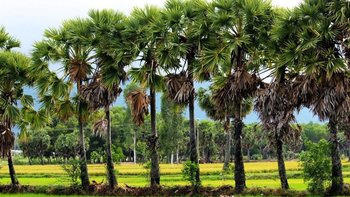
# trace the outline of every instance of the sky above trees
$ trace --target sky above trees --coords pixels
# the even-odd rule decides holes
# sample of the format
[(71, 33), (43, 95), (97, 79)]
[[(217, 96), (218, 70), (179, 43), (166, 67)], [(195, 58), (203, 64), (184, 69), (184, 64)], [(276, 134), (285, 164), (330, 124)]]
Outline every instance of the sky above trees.
[[(135, 1), (115, 0), (64, 0), (54, 1), (32, 0), (12, 0), (10, 1), (3, 1), (0, 10), (0, 26), (4, 26), (11, 35), (20, 40), (22, 44), (21, 51), (26, 54), (30, 54), (34, 42), (41, 40), (44, 30), (49, 27), (56, 27), (60, 26), (61, 22), (67, 19), (78, 17), (85, 17), (89, 9), (115, 9), (128, 14), (135, 6), (142, 7), (148, 4), (162, 6), (166, 0), (139, 0)], [(273, 6), (278, 6), (291, 8), (298, 5), (302, 0), (272, 0)], [(297, 117), (298, 122), (307, 122), (312, 121), (317, 122), (318, 120), (308, 110), (303, 109)], [(200, 119), (206, 118), (205, 113), (196, 105), (196, 116)], [(254, 122), (258, 121), (256, 114), (253, 113), (246, 118), (246, 122)], [(124, 102), (120, 97), (116, 104), (123, 104)], [(208, 84), (203, 84), (200, 86), (205, 86)]]

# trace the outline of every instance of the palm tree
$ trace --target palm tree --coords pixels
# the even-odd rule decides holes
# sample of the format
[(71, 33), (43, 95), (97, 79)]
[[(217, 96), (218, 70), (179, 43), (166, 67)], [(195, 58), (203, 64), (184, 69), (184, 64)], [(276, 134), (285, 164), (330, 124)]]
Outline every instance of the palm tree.
[[(130, 63), (132, 59), (127, 47), (126, 41), (123, 37), (122, 34), (125, 29), (123, 22), (126, 18), (123, 14), (110, 10), (104, 10), (100, 11), (96, 10), (90, 10), (89, 14), (92, 24), (94, 36), (93, 44), (97, 63), (93, 78), (88, 85), (82, 87), (82, 96), (89, 105), (92, 110), (103, 108), (105, 112), (105, 120), (100, 121), (95, 124), (94, 129), (96, 131), (105, 131), (107, 146), (106, 150), (107, 156), (107, 173), (110, 187), (112, 190), (117, 183), (112, 158), (111, 148), (112, 144), (111, 135), (111, 129), (110, 106), (117, 98), (122, 91), (119, 85), (126, 80), (126, 73), (123, 68)], [(113, 52), (117, 50), (119, 52)]]
[[(11, 150), (14, 145), (15, 135), (12, 131), (13, 126), (17, 124), (22, 120), (27, 109), (32, 109), (33, 102), (33, 98), (23, 93), (24, 86), (31, 84), (31, 77), (29, 74), (30, 59), (21, 53), (10, 51), (13, 47), (18, 47), (20, 42), (7, 34), (4, 28), (0, 28), (0, 63), (1, 67), (0, 72), (0, 79), (2, 82), (0, 85), (0, 150), (2, 157), (7, 157), (8, 161), (9, 172), (11, 180), (11, 184), (15, 186), (19, 184), (16, 176), (11, 154)], [(22, 107), (18, 106), (20, 101)]]
[[(195, 68), (198, 62), (198, 56), (201, 43), (208, 31), (208, 26), (206, 22), (206, 17), (210, 7), (209, 7), (207, 2), (203, 0), (188, 1), (168, 0), (165, 5), (164, 18), (167, 30), (160, 54), (160, 61), (169, 67), (170, 67), (173, 73), (168, 73), (166, 80), (167, 96), (176, 103), (182, 105), (188, 105), (189, 114), (190, 140), (190, 161), (195, 164), (198, 165), (199, 160), (196, 145), (195, 123), (194, 112), (195, 90), (194, 86)], [(200, 177), (199, 166), (194, 174), (196, 182), (195, 193), (198, 189), (198, 185), (200, 184)]]
[[(272, 82), (270, 84), (266, 84), (258, 91), (255, 107), (256, 110), (262, 123), (263, 129), (267, 135), (272, 146), (276, 148), (278, 167), (281, 184), (282, 189), (289, 189), (289, 186), (287, 178), (283, 155), (283, 144), (286, 143), (292, 145), (291, 141), (298, 145), (297, 141), (300, 140), (300, 130), (294, 128), (292, 124), (296, 121), (294, 114), (295, 110), (300, 110), (302, 104), (296, 100), (291, 98), (295, 98), (295, 78), (297, 74), (287, 67), (280, 59), (281, 54), (280, 51), (284, 43), (279, 41), (279, 36), (285, 36), (284, 32), (290, 30), (285, 29), (281, 32), (277, 31), (281, 23), (278, 19), (282, 17), (289, 10), (281, 9), (276, 9), (276, 20), (270, 41), (268, 42), (269, 46), (265, 53), (269, 60), (270, 64), (265, 64), (265, 68), (269, 74), (268, 76), (272, 78)], [(295, 140), (288, 140), (294, 136)], [(292, 26), (287, 26), (290, 28), (295, 28)]]
[[(87, 85), (81, 87), (81, 95), (84, 100), (88, 103), (90, 108), (94, 111), (100, 108), (103, 108), (105, 113), (105, 119), (99, 121), (94, 124), (93, 132), (98, 133), (102, 138), (102, 136), (106, 137), (106, 141), (107, 145), (106, 144), (107, 166), (107, 175), (110, 188), (113, 189), (117, 184), (112, 157), (111, 146), (112, 146), (111, 133), (111, 124), (110, 109), (110, 105), (114, 102), (121, 92), (121, 90), (117, 85), (111, 90), (107, 89), (102, 83), (100, 74), (96, 74), (91, 82)], [(103, 132), (103, 135), (100, 133)]]
[[(256, 100), (255, 108), (258, 113), (260, 118), (262, 122), (262, 126), (267, 133), (269, 137), (270, 141), (276, 148), (277, 157), (278, 163), (278, 167), (281, 184), (282, 189), (289, 189), (289, 186), (286, 174), (286, 170), (284, 162), (283, 153), (283, 144), (284, 142), (288, 143), (300, 141), (300, 129), (295, 129), (291, 123), (295, 122), (294, 112), (298, 107), (292, 98), (294, 97), (295, 92), (293, 88), (293, 84), (291, 82), (284, 79), (282, 80), (277, 78), (274, 82), (270, 84), (264, 89), (260, 91)], [(290, 140), (290, 136), (295, 137), (294, 140)]]
[[(158, 135), (156, 125), (156, 91), (163, 89), (163, 79), (161, 75), (162, 66), (158, 61), (157, 55), (158, 45), (162, 37), (163, 26), (159, 8), (148, 6), (143, 9), (135, 8), (131, 14), (130, 18), (127, 21), (126, 30), (130, 37), (132, 47), (136, 50), (133, 51), (140, 57), (139, 61), (141, 66), (130, 68), (129, 73), (134, 81), (140, 83), (143, 88), (148, 87), (150, 96), (149, 98), (151, 121), (151, 128), (152, 134), (148, 137), (151, 162), (151, 169), (150, 176), (151, 186), (156, 186), (160, 184), (159, 161), (159, 157), (157, 149), (158, 147)], [(142, 110), (139, 108), (138, 103), (134, 103), (131, 108), (134, 118), (135, 124), (140, 125), (143, 121), (143, 115), (138, 116), (139, 113), (145, 111), (144, 105), (149, 103), (145, 101), (148, 100), (142, 91), (131, 92), (128, 100), (133, 101), (141, 101), (139, 99), (144, 99), (142, 103)]]
[(253, 1), (233, 0), (217, 0), (212, 2), (213, 11), (210, 15), (210, 20), (212, 20), (211, 31), (213, 34), (209, 36), (203, 47), (201, 54), (201, 65), (198, 69), (203, 73), (210, 72), (213, 76), (219, 71), (225, 73), (222, 77), (214, 78), (213, 87), (213, 99), (220, 111), (231, 108), (234, 110), (232, 123), (234, 132), (235, 158), (235, 191), (242, 192), (246, 186), (242, 149), (242, 142), (241, 142), (243, 126), (242, 117), (242, 104), (244, 100), (252, 98), (256, 93), (258, 86), (262, 84), (258, 76), (259, 66), (264, 63), (261, 54), (266, 47), (265, 44), (268, 39), (268, 32), (271, 27), (272, 19), (272, 11), (270, 3), (262, 0)]
[[(341, 23), (342, 14), (349, 13), (349, 3), (345, 1), (320, 1), (310, 0), (305, 2), (292, 12), (286, 14), (281, 21), (278, 29), (279, 35), (285, 35), (278, 37), (279, 41), (286, 40), (282, 49), (285, 52), (279, 57), (281, 62), (290, 70), (297, 72), (299, 76), (295, 79), (295, 96), (298, 102), (309, 108), (323, 121), (328, 120), (328, 124), (330, 135), (332, 163), (332, 184), (330, 190), (332, 194), (341, 193), (343, 188), (343, 181), (341, 161), (340, 157), (338, 135), (337, 137), (339, 123), (342, 119), (349, 111), (349, 78), (347, 77), (349, 73), (348, 63), (346, 57), (346, 52), (348, 49), (344, 43), (348, 34), (349, 22)], [(344, 10), (340, 13), (338, 11), (339, 8)], [(289, 28), (292, 23), (294, 28)]]
[[(90, 43), (91, 41), (91, 27), (88, 20), (79, 18), (65, 21), (59, 29), (47, 29), (44, 34), (44, 39), (34, 44), (33, 59), (34, 65), (32, 69), (33, 73), (41, 73), (41, 79), (37, 80), (37, 86), (43, 102), (49, 111), (54, 107), (59, 111), (63, 118), (67, 118), (76, 113), (79, 124), (79, 149), (81, 177), (82, 186), (85, 188), (89, 185), (89, 179), (87, 167), (86, 154), (84, 135), (84, 122), (88, 114), (86, 110), (87, 105), (80, 96), (81, 95), (82, 87), (90, 76), (93, 70), (92, 64), (94, 59), (93, 52), (93, 48)], [(49, 70), (49, 63), (58, 63), (61, 69), (62, 78), (58, 77), (56, 73)], [(76, 101), (77, 111), (73, 108), (70, 96), (72, 91), (72, 83), (76, 84)], [(66, 80), (68, 77), (69, 81)]]

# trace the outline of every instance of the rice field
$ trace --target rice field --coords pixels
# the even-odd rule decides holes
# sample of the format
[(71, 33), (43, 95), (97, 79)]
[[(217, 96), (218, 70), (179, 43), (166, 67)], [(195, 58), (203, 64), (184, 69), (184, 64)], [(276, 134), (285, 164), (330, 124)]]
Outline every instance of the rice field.
[[(60, 165), (16, 165), (15, 168), (20, 183), (24, 185), (69, 185), (70, 181)], [(277, 168), (277, 162), (246, 162), (245, 166), (247, 182), (247, 187), (277, 188), (280, 187)], [(122, 186), (128, 185), (129, 186), (143, 187), (148, 185), (148, 171), (140, 164), (123, 163), (116, 166), (119, 185)], [(215, 187), (225, 185), (234, 185), (233, 174), (223, 174), (222, 169), (223, 163), (215, 163), (213, 164), (200, 164), (200, 169), (202, 184), (204, 186), (211, 186)], [(189, 185), (184, 179), (181, 172), (182, 168), (182, 164), (160, 164), (161, 180), (161, 184), (165, 186), (176, 186)], [(298, 190), (304, 190), (307, 188), (307, 184), (303, 181), (300, 163), (296, 161), (287, 161), (286, 163), (287, 173), (291, 189)], [(99, 182), (106, 182), (105, 171), (105, 165), (101, 164), (88, 165), (90, 179)], [(0, 172), (0, 184), (6, 184), (10, 183), (10, 179), (8, 175), (8, 169), (4, 162)], [(350, 183), (350, 163), (343, 161), (344, 176), (344, 180), (346, 183)]]
[[(63, 170), (60, 165), (19, 165), (15, 166), (16, 174), (66, 174)], [(246, 172), (270, 172), (277, 171), (277, 162), (249, 162), (245, 164), (245, 168)], [(148, 173), (142, 164), (123, 163), (116, 166), (118, 173), (124, 175), (136, 175)], [(223, 164), (221, 163), (216, 163), (212, 164), (200, 164), (200, 170), (201, 174), (206, 174), (221, 173)], [(182, 164), (160, 164), (160, 170), (161, 174), (180, 174), (183, 166)], [(105, 173), (105, 166), (102, 164), (90, 164), (88, 166), (89, 174), (93, 175)], [(286, 169), (292, 171), (300, 169), (300, 164), (296, 161), (286, 161)], [(4, 164), (0, 170), (0, 175), (8, 173), (8, 169), (6, 163), (2, 163)], [(350, 165), (350, 163), (345, 163), (345, 165)]]

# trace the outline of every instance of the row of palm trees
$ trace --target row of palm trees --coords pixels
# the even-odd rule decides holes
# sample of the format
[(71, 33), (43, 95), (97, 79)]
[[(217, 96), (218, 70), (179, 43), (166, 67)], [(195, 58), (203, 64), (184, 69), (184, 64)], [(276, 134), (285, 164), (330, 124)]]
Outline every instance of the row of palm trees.
[[(215, 119), (224, 123), (229, 135), (233, 130), (234, 148), (234, 170), (235, 188), (237, 192), (242, 192), (246, 187), (242, 148), (243, 119), (249, 109), (250, 104), (254, 102), (254, 108), (258, 113), (263, 125), (276, 149), (281, 186), (284, 190), (289, 188), (283, 156), (283, 144), (291, 138), (298, 138), (301, 130), (291, 125), (295, 122), (294, 112), (302, 107), (308, 107), (322, 120), (329, 120), (330, 139), (332, 154), (332, 182), (331, 191), (341, 193), (343, 186), (343, 181), (337, 134), (339, 124), (346, 124), (349, 116), (349, 63), (350, 53), (349, 38), (350, 34), (349, 27), (350, 6), (347, 0), (306, 0), (293, 10), (272, 7), (269, 1), (261, 0), (216, 0), (209, 2), (202, 0), (167, 0), (163, 9), (152, 6), (141, 8), (135, 8), (129, 16), (113, 10), (91, 10), (86, 18), (77, 18), (64, 21), (61, 27), (46, 29), (43, 40), (35, 43), (31, 63), (25, 62), (13, 57), (17, 62), (10, 62), (25, 70), (25, 81), (14, 81), (11, 90), (25, 85), (34, 86), (38, 91), (42, 109), (36, 113), (30, 105), (34, 102), (24, 95), (24, 109), (30, 109), (34, 115), (24, 123), (10, 118), (16, 113), (20, 114), (14, 99), (7, 99), (6, 85), (12, 85), (12, 80), (22, 80), (21, 76), (6, 77), (9, 71), (4, 70), (0, 78), (11, 82), (1, 84), (1, 114), (4, 130), (11, 130), (13, 124), (35, 126), (42, 114), (58, 114), (63, 120), (76, 115), (79, 122), (79, 138), (81, 181), (83, 187), (88, 187), (89, 183), (84, 137), (84, 126), (91, 118), (91, 112), (100, 109), (105, 110), (105, 118), (96, 125), (106, 133), (107, 172), (109, 184), (112, 190), (117, 184), (111, 155), (110, 106), (121, 93), (121, 85), (129, 76), (142, 87), (131, 92), (128, 97), (131, 106), (134, 123), (142, 125), (150, 104), (151, 126), (151, 133), (148, 137), (151, 162), (150, 182), (152, 187), (160, 184), (159, 161), (157, 150), (158, 138), (156, 122), (156, 92), (164, 92), (170, 100), (182, 106), (188, 106), (189, 114), (190, 159), (193, 164), (198, 164), (194, 118), (195, 82), (210, 81), (210, 93), (206, 99), (208, 114)], [(0, 36), (1, 55), (8, 53), (11, 45), (19, 46), (10, 39), (3, 44)], [(13, 144), (7, 144), (3, 133), (1, 150), (10, 158), (9, 147)], [(195, 174), (196, 183), (200, 182), (199, 167)], [(8, 60), (0, 60), (1, 66)], [(227, 147), (231, 146), (228, 139)], [(19, 75), (24, 73), (15, 71)]]

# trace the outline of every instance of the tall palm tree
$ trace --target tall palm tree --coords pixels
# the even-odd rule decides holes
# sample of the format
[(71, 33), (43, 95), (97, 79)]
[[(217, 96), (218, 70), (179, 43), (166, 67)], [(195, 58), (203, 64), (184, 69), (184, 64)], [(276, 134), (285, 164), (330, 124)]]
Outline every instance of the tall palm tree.
[[(162, 67), (158, 60), (157, 55), (158, 45), (162, 38), (163, 26), (160, 13), (160, 9), (151, 6), (147, 6), (143, 9), (135, 8), (131, 14), (129, 20), (127, 20), (126, 31), (130, 36), (131, 44), (134, 49), (134, 53), (140, 57), (139, 61), (141, 66), (137, 67), (134, 67), (129, 70), (129, 74), (134, 81), (140, 83), (143, 88), (149, 87), (149, 98), (151, 121), (151, 128), (152, 134), (148, 137), (151, 162), (151, 167), (150, 176), (151, 186), (156, 186), (160, 184), (159, 162), (158, 147), (158, 135), (156, 121), (156, 91), (164, 88), (163, 79), (161, 75)], [(130, 95), (131, 101), (137, 98), (145, 98), (145, 94), (141, 96), (142, 92), (139, 91), (132, 95)], [(143, 116), (137, 116), (142, 119), (134, 119), (138, 125), (143, 121)], [(132, 111), (140, 109), (138, 108), (132, 107)], [(134, 116), (138, 112), (133, 112)]]
[(100, 108), (103, 108), (105, 112), (105, 120), (98, 121), (94, 130), (105, 131), (106, 140), (107, 146), (106, 150), (107, 156), (107, 172), (110, 188), (113, 189), (117, 183), (113, 165), (111, 148), (112, 144), (111, 135), (111, 127), (110, 106), (117, 98), (121, 92), (120, 84), (126, 80), (126, 73), (123, 68), (132, 61), (132, 56), (128, 50), (128, 44), (122, 35), (125, 29), (123, 22), (125, 21), (125, 16), (121, 13), (116, 12), (112, 10), (104, 10), (100, 11), (96, 10), (90, 10), (89, 14), (92, 24), (92, 31), (95, 36), (91, 43), (94, 48), (95, 54), (95, 58), (97, 62), (93, 78), (88, 85), (82, 87), (82, 95), (85, 100), (90, 106), (91, 109), (96, 110)]
[[(308, 107), (323, 121), (328, 120), (328, 124), (330, 135), (332, 162), (332, 184), (330, 190), (333, 194), (342, 192), (343, 184), (342, 168), (339, 150), (339, 143), (337, 134), (339, 122), (349, 111), (350, 100), (349, 93), (349, 69), (346, 54), (347, 49), (345, 42), (348, 32), (349, 23), (345, 24), (340, 22), (343, 14), (349, 12), (349, 3), (345, 1), (320, 1), (310, 0), (305, 2), (292, 12), (288, 13), (281, 22), (278, 31), (284, 32), (285, 36), (278, 38), (281, 41), (287, 38), (288, 42), (284, 42), (283, 51), (285, 52), (280, 56), (281, 60), (287, 67), (290, 70), (296, 71), (299, 75), (295, 80), (296, 86), (295, 94), (297, 101)], [(288, 28), (290, 31), (286, 32), (286, 29), (293, 23), (294, 29)], [(334, 10), (339, 8), (344, 10), (340, 13)]]
[[(188, 0), (184, 1), (172, 0), (168, 0), (165, 5), (165, 9), (163, 15), (167, 30), (161, 52), (160, 61), (172, 69), (172, 73), (168, 73), (166, 80), (166, 85), (168, 97), (176, 103), (183, 105), (188, 105), (189, 115), (190, 157), (190, 161), (195, 164), (198, 165), (199, 160), (196, 145), (195, 122), (194, 112), (195, 92), (194, 84), (195, 78), (195, 68), (198, 63), (198, 56), (201, 43), (208, 31), (208, 26), (206, 22), (206, 17), (210, 7), (209, 7), (207, 2), (203, 0), (198, 0), (192, 1)], [(199, 166), (195, 173), (196, 187), (194, 188), (196, 192), (200, 183), (200, 177)]]
[(300, 139), (300, 130), (295, 130), (291, 124), (295, 122), (294, 112), (298, 107), (296, 103), (292, 99), (295, 93), (291, 82), (284, 80), (278, 79), (269, 85), (264, 89), (260, 91), (257, 98), (255, 107), (257, 111), (262, 122), (262, 125), (264, 129), (268, 134), (270, 141), (276, 148), (277, 157), (278, 163), (278, 167), (281, 184), (282, 189), (289, 189), (289, 186), (286, 174), (286, 170), (284, 162), (283, 153), (283, 143), (286, 142), (290, 144), (291, 142), (295, 142), (295, 140), (290, 140), (289, 137), (294, 136), (296, 140)]
[(244, 100), (255, 96), (258, 86), (262, 84), (258, 76), (259, 66), (264, 63), (261, 54), (266, 47), (265, 44), (268, 38), (268, 32), (271, 27), (272, 19), (272, 9), (269, 2), (261, 0), (254, 1), (234, 0), (217, 0), (212, 2), (213, 11), (210, 15), (210, 20), (212, 20), (211, 31), (215, 33), (210, 35), (202, 48), (201, 59), (202, 65), (198, 68), (204, 73), (208, 72), (214, 75), (219, 71), (226, 73), (222, 77), (214, 78), (213, 87), (213, 98), (219, 110), (223, 111), (232, 107), (234, 111), (232, 123), (234, 132), (235, 158), (235, 191), (242, 192), (246, 186), (242, 149), (242, 142), (241, 142), (243, 126), (242, 117), (242, 104)]
[[(30, 59), (21, 53), (10, 51), (13, 47), (19, 47), (19, 41), (13, 38), (6, 32), (4, 28), (0, 28), (0, 63), (1, 67), (0, 72), (0, 79), (2, 82), (0, 85), (0, 150), (2, 157), (7, 157), (8, 161), (9, 172), (11, 180), (11, 184), (15, 186), (19, 184), (16, 176), (11, 154), (11, 150), (14, 145), (15, 135), (12, 131), (13, 126), (19, 123), (22, 118), (23, 120), (26, 109), (33, 109), (33, 97), (24, 94), (24, 87), (27, 85), (31, 85), (31, 77), (29, 74)], [(20, 101), (22, 107), (18, 106)]]
[[(268, 137), (270, 142), (276, 149), (279, 173), (282, 189), (289, 189), (289, 186), (287, 178), (283, 155), (283, 147), (284, 143), (291, 145), (293, 141), (297, 145), (300, 138), (300, 130), (295, 128), (292, 124), (296, 121), (294, 114), (295, 110), (300, 110), (302, 104), (296, 99), (291, 99), (295, 97), (295, 79), (298, 75), (286, 65), (279, 57), (284, 55), (280, 51), (284, 44), (279, 38), (285, 36), (284, 32), (290, 30), (285, 28), (295, 28), (291, 25), (287, 27), (283, 26), (283, 31), (279, 32), (278, 30), (282, 25), (279, 19), (284, 17), (282, 16), (289, 12), (287, 9), (275, 9), (276, 17), (274, 29), (271, 32), (271, 38), (268, 43), (268, 49), (265, 54), (268, 58), (269, 64), (265, 64), (265, 69), (269, 72), (269, 76), (273, 79), (270, 84), (266, 84), (258, 92), (255, 106), (255, 110), (257, 111), (264, 130)], [(295, 140), (290, 140), (290, 137), (295, 137)]]
[[(51, 109), (54, 105), (61, 113), (60, 114), (67, 118), (74, 114), (76, 115), (79, 123), (79, 149), (81, 177), (82, 186), (85, 188), (89, 185), (89, 180), (86, 157), (86, 153), (83, 127), (85, 119), (88, 114), (86, 110), (87, 105), (80, 96), (82, 89), (82, 85), (86, 84), (88, 79), (93, 72), (93, 68), (92, 64), (94, 59), (93, 48), (90, 43), (91, 41), (91, 27), (88, 20), (78, 18), (63, 22), (62, 26), (58, 29), (47, 29), (44, 33), (44, 39), (34, 44), (33, 59), (34, 65), (31, 71), (43, 74), (41, 79), (37, 80), (38, 89), (43, 101), (47, 101), (46, 106)], [(76, 102), (77, 110), (73, 109), (70, 96), (73, 90), (72, 86), (73, 82), (77, 88), (75, 92), (78, 96)], [(49, 63), (57, 63), (60, 67), (60, 72), (56, 73), (49, 70)], [(59, 77), (62, 73), (63, 77)]]

